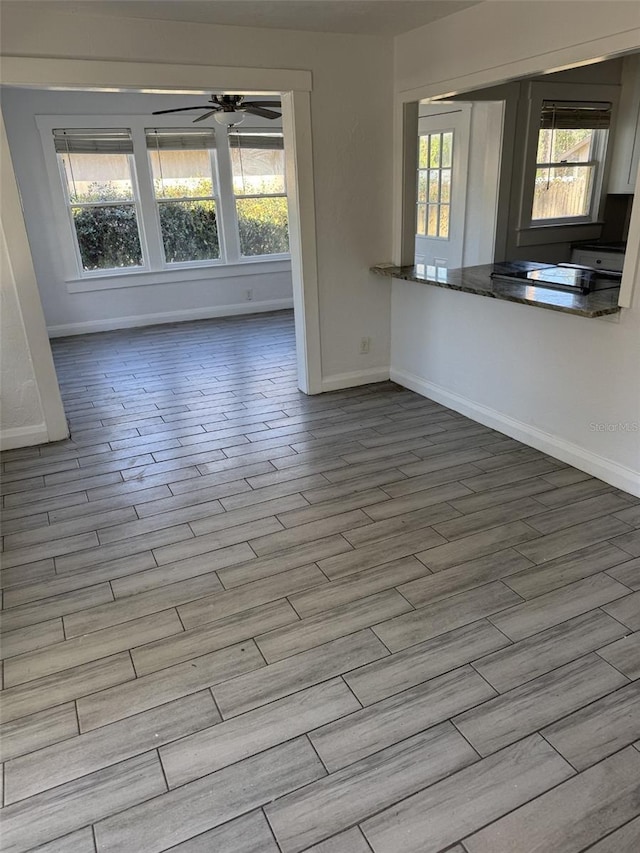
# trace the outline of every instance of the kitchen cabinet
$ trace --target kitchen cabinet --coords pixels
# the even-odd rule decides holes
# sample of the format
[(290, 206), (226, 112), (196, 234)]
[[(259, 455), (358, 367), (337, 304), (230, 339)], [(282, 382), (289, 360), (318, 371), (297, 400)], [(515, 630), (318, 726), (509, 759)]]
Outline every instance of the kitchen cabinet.
[(613, 141), (613, 150), (608, 185), (608, 194), (633, 194), (640, 161), (640, 55), (625, 56), (623, 67), (621, 93)]
[(602, 251), (591, 249), (573, 248), (571, 256), (571, 262), (573, 263), (598, 269), (621, 272), (624, 264), (624, 253)]

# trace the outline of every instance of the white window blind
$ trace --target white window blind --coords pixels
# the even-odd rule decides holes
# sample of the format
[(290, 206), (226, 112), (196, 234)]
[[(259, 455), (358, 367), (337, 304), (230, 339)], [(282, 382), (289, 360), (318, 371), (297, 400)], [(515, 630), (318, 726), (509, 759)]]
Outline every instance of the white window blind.
[(151, 150), (202, 150), (215, 148), (215, 130), (204, 128), (145, 128), (147, 148)]
[(123, 128), (89, 129), (74, 128), (70, 129), (53, 129), (55, 149), (57, 153), (67, 154), (116, 153), (133, 153), (133, 143), (130, 129)]

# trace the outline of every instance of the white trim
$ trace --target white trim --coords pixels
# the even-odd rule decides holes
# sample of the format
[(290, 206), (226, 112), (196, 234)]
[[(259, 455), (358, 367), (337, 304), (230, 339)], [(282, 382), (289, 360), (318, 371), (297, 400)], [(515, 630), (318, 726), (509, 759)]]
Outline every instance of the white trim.
[(3, 451), (46, 443), (49, 439), (46, 425), (43, 421), (41, 424), (12, 428), (0, 431), (0, 451)]
[(293, 308), (293, 300), (290, 298), (251, 303), (250, 308), (247, 302), (222, 306), (198, 308), (152, 314), (123, 317), (72, 323), (47, 327), (50, 338), (153, 325), (246, 314), (251, 314), (284, 310)]
[(15, 176), (3, 118), (0, 112), (0, 183), (2, 190), (0, 197), (0, 223), (6, 244), (10, 269), (15, 282), (20, 313), (24, 327), (45, 422), (45, 440), (49, 442), (68, 438), (69, 432), (46, 328), (45, 319), (23, 216), (20, 195)]
[[(2, 77), (6, 85), (38, 88), (52, 86), (81, 91), (109, 91), (116, 87), (118, 91), (137, 91), (141, 89), (194, 95), (216, 93), (266, 95), (285, 90), (312, 91), (312, 76), (309, 70), (173, 64), (106, 60), (54, 59), (18, 56), (4, 56), (2, 60)], [(260, 81), (260, 87), (256, 88), (256, 81)]]
[(92, 292), (141, 286), (157, 286), (196, 281), (215, 281), (228, 278), (239, 278), (257, 275), (266, 275), (291, 274), (291, 260), (264, 260), (257, 262), (250, 261), (231, 264), (214, 264), (197, 266), (189, 266), (176, 264), (174, 268), (158, 270), (127, 271), (120, 273), (112, 272), (111, 274), (90, 279), (75, 279), (67, 281), (67, 289), (68, 293)]
[(636, 496), (640, 497), (640, 473), (558, 437), (453, 392), (406, 371), (391, 368), (390, 373), (391, 380), (401, 385), (498, 431), (580, 469), (612, 485)]
[(374, 368), (355, 371), (340, 374), (335, 374), (322, 379), (322, 392), (334, 391), (369, 384), (387, 381), (389, 380), (389, 367)]
[(282, 94), (282, 111), (285, 152), (286, 183), (289, 190), (289, 234), (292, 269), (298, 388), (306, 394), (317, 394), (322, 390), (322, 360), (320, 326), (320, 307), (317, 252), (311, 114), (310, 92), (290, 91)]

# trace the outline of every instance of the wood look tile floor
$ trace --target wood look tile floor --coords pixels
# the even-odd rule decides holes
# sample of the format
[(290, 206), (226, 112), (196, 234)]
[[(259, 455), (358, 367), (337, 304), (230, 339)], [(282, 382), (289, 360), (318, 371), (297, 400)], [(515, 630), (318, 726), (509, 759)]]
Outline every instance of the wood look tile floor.
[(283, 312), (59, 339), (52, 344), (72, 433), (71, 440), (3, 454), (3, 775), (2, 850), (71, 853), (434, 853), (638, 853), (640, 844), (640, 500), (390, 382), (307, 398), (296, 387), (292, 315)]

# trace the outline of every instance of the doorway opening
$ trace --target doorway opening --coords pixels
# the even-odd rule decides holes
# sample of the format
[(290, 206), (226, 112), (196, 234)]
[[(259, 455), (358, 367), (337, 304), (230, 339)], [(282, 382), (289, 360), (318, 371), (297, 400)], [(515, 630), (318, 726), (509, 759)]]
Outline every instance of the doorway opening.
[[(308, 72), (253, 69), (179, 68), (131, 63), (104, 63), (91, 61), (23, 60), (8, 59), (5, 66), (4, 85), (25, 93), (35, 92), (61, 96), (70, 94), (76, 99), (106, 93), (151, 98), (180, 96), (201, 99), (205, 92), (252, 92), (258, 97), (280, 98), (282, 105), (282, 133), (288, 201), (289, 262), (291, 287), (288, 302), (294, 304), (298, 387), (307, 394), (321, 392), (321, 376), (312, 163), (311, 159), (309, 95), (311, 86)], [(128, 300), (130, 325), (136, 325), (141, 303), (153, 303), (165, 285), (153, 291), (151, 281), (145, 281), (141, 287), (132, 288)], [(246, 268), (248, 284), (241, 291), (244, 302), (251, 303), (255, 294), (251, 277), (257, 274), (250, 258)], [(31, 257), (17, 257), (18, 248), (9, 249), (15, 270), (24, 264), (31, 265), (35, 259), (34, 238), (31, 234)], [(88, 300), (86, 281), (70, 281), (68, 290), (77, 294), (83, 306)], [(52, 389), (48, 420), (55, 416), (60, 419), (61, 406), (57, 389)], [(12, 210), (8, 199), (3, 212), (7, 218), (21, 219), (18, 202)], [(120, 288), (107, 288), (98, 294), (105, 307)], [(194, 288), (204, 287), (201, 270), (189, 270)], [(173, 315), (181, 309), (177, 294), (169, 307)], [(59, 428), (49, 433), (49, 441), (64, 437)], [(283, 263), (272, 272), (272, 277), (283, 274), (285, 258), (279, 258)], [(260, 81), (260, 88), (250, 85), (251, 76)], [(34, 329), (32, 334), (42, 338), (42, 328)], [(227, 200), (228, 209), (237, 201)], [(67, 111), (78, 116), (80, 109)], [(154, 86), (149, 86), (149, 77), (154, 78)], [(206, 81), (216, 80), (214, 87)], [(46, 313), (50, 306), (42, 304)]]

